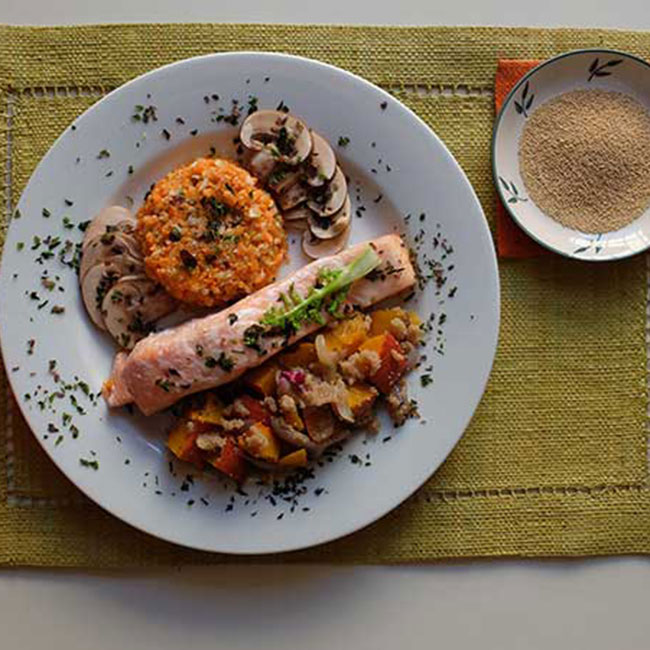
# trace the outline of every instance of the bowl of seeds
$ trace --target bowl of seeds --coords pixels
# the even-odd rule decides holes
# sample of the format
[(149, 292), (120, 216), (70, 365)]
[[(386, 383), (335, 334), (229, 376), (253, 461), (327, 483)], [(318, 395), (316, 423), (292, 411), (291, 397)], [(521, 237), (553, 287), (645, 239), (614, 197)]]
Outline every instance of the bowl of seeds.
[(569, 52), (543, 62), (523, 77), (508, 95), (496, 120), (492, 150), (494, 182), (505, 208), (522, 229), (544, 246), (562, 255), (587, 261), (606, 261), (630, 256), (650, 248), (650, 63), (630, 54), (605, 49), (589, 49)]

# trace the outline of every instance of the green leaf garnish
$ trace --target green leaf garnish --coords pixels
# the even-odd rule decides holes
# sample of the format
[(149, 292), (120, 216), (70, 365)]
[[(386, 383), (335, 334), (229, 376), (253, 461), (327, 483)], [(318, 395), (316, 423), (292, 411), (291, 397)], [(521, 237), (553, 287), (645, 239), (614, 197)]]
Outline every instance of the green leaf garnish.
[(300, 296), (292, 284), (287, 294), (280, 294), (283, 307), (274, 307), (268, 310), (260, 321), (261, 324), (273, 329), (296, 331), (303, 322), (311, 322), (324, 324), (323, 309), (336, 317), (351, 284), (367, 275), (376, 268), (382, 262), (372, 247), (368, 246), (359, 256), (348, 265), (340, 269), (323, 269), (319, 275), (319, 287), (313, 287), (305, 297)]

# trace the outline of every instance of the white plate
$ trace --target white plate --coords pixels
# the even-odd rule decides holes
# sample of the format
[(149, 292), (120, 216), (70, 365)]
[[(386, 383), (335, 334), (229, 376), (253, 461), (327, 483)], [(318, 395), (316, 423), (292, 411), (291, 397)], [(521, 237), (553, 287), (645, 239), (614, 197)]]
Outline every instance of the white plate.
[(650, 209), (622, 229), (605, 233), (589, 234), (568, 228), (547, 215), (528, 197), (519, 169), (518, 150), (520, 136), (527, 118), (541, 105), (552, 98), (573, 90), (599, 89), (624, 93), (637, 99), (646, 109), (650, 111), (650, 65), (645, 61), (632, 55), (617, 51), (602, 49), (589, 49), (569, 52), (543, 62), (523, 77), (507, 96), (495, 124), (492, 155), (494, 182), (504, 206), (521, 228), (542, 245), (565, 256), (588, 261), (608, 261), (629, 257), (645, 250), (650, 246)]
[[(194, 58), (158, 69), (119, 88), (92, 107), (61, 135), (34, 173), (18, 205), (21, 217), (11, 221), (3, 258), (0, 290), (5, 307), (0, 314), (2, 349), (11, 384), (23, 412), (40, 443), (62, 471), (94, 501), (129, 524), (162, 538), (194, 548), (231, 553), (266, 553), (303, 548), (344, 536), (380, 518), (414, 492), (439, 466), (462, 435), (483, 393), (495, 352), (499, 313), (498, 275), (492, 241), (480, 205), (466, 178), (446, 148), (420, 119), (384, 91), (340, 69), (309, 60), (277, 54), (239, 53)], [(366, 206), (363, 218), (354, 218), (351, 242), (361, 241), (394, 230), (406, 230), (408, 241), (420, 240), (419, 260), (438, 259), (446, 268), (447, 282), (438, 292), (433, 281), (409, 303), (424, 317), (435, 312), (433, 335), (426, 349), (435, 383), (421, 387), (422, 369), (411, 374), (410, 387), (425, 419), (412, 421), (397, 432), (385, 427), (374, 439), (357, 434), (333, 462), (314, 467), (314, 478), (306, 481), (296, 508), (258, 486), (247, 487), (248, 497), (237, 494), (223, 480), (208, 473), (200, 476), (188, 466), (174, 461), (172, 474), (164, 442), (169, 415), (147, 418), (109, 412), (100, 398), (93, 407), (83, 395), (78, 399), (87, 414), (79, 415), (67, 399), (53, 401), (57, 414), (38, 408), (35, 385), (54, 391), (58, 385), (48, 370), (49, 359), (57, 359), (61, 382), (78, 376), (97, 392), (108, 375), (115, 348), (109, 339), (89, 322), (80, 300), (76, 275), (53, 258), (37, 266), (31, 246), (33, 235), (82, 238), (80, 231), (63, 229), (64, 214), (79, 222), (90, 218), (106, 205), (135, 198), (136, 208), (150, 184), (171, 168), (216, 147), (219, 152), (228, 147), (237, 129), (214, 120), (221, 106), (228, 112), (233, 97), (247, 104), (249, 94), (258, 98), (259, 107), (275, 107), (281, 100), (335, 145), (341, 135), (351, 138), (348, 146), (335, 148), (350, 179), (353, 207)], [(146, 124), (132, 119), (135, 105), (156, 105), (157, 121)], [(38, 281), (44, 268), (59, 276), (64, 292), (46, 290)], [(286, 271), (307, 262), (294, 242)], [(80, 433), (74, 440), (61, 412), (70, 412)], [(445, 238), (454, 251), (445, 254), (446, 243), (435, 244), (434, 237)], [(53, 304), (65, 305), (65, 314), (50, 314)], [(27, 354), (30, 338), (36, 341), (31, 355)], [(443, 335), (436, 334), (444, 312)], [(40, 300), (30, 299), (29, 292), (37, 290)], [(60, 431), (47, 433), (50, 422)], [(184, 478), (194, 473), (193, 484)], [(364, 462), (351, 462), (355, 454)]]

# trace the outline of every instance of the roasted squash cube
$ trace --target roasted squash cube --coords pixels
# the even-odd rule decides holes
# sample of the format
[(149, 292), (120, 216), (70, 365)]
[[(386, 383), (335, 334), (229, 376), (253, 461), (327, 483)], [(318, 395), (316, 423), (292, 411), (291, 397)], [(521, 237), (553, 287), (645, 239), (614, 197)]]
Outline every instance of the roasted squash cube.
[(356, 420), (362, 418), (369, 414), (378, 395), (377, 391), (374, 387), (361, 383), (347, 387), (347, 397), (348, 405)]
[(293, 468), (302, 467), (306, 467), (308, 460), (306, 449), (302, 448), (288, 454), (283, 457), (279, 459), (278, 464), (283, 467)]
[(403, 355), (399, 344), (393, 335), (387, 332), (369, 339), (361, 346), (361, 350), (367, 350), (376, 352), (379, 357), (380, 365), (378, 369), (370, 378), (371, 383), (382, 393), (388, 394), (396, 382), (402, 377), (408, 366), (408, 362), (405, 356)]
[(254, 457), (271, 462), (277, 462), (280, 455), (280, 445), (278, 440), (273, 433), (268, 425), (258, 422), (250, 427), (236, 439), (240, 448)]
[(264, 397), (271, 396), (275, 392), (276, 384), (276, 373), (279, 367), (275, 362), (267, 362), (261, 366), (248, 372), (245, 378), (244, 383), (256, 393)]
[(325, 341), (329, 349), (336, 353), (341, 358), (345, 358), (355, 352), (368, 337), (369, 327), (367, 319), (361, 314), (357, 314), (351, 318), (339, 322), (331, 329), (324, 333)]
[(292, 349), (282, 354), (277, 358), (282, 367), (289, 369), (298, 367), (307, 368), (312, 363), (317, 361), (317, 356), (314, 344), (312, 343), (307, 342), (299, 344)]
[(196, 440), (199, 434), (205, 430), (204, 427), (198, 426), (193, 422), (186, 420), (180, 420), (169, 433), (167, 442), (167, 446), (172, 453), (180, 460), (191, 463), (201, 469), (204, 463), (201, 451), (196, 445)]
[(209, 393), (206, 398), (204, 405), (199, 408), (193, 408), (189, 411), (187, 416), (189, 420), (197, 423), (215, 425), (220, 426), (224, 407), (223, 403), (218, 399), (216, 395)]

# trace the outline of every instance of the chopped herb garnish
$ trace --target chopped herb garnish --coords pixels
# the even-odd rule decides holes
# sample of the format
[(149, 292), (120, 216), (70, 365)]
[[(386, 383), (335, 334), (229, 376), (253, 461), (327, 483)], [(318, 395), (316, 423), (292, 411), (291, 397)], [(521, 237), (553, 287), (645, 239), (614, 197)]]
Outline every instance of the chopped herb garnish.
[(189, 270), (193, 270), (197, 265), (197, 261), (195, 257), (191, 253), (185, 249), (181, 249), (180, 256), (182, 263), (185, 268)]
[(166, 379), (162, 378), (158, 378), (155, 382), (156, 386), (157, 386), (166, 392), (170, 392), (171, 387), (172, 385), (170, 381)]
[(51, 308), (51, 313), (54, 314), (63, 314), (65, 311), (65, 306), (55, 305)]
[(174, 226), (170, 232), (169, 237), (170, 241), (177, 242), (178, 240), (179, 242), (182, 237), (182, 232), (179, 227), (175, 226)]
[(238, 315), (233, 313), (228, 316), (228, 321), (230, 325), (233, 325), (238, 319)]
[(342, 147), (346, 147), (350, 142), (350, 138), (346, 136), (340, 136), (338, 140), (338, 146)]
[(130, 175), (131, 175), (135, 172), (134, 171), (133, 165), (129, 165), (127, 169), (127, 173)]
[(433, 383), (433, 379), (430, 374), (423, 374), (420, 378), (420, 380), (422, 387), (426, 387)]
[(380, 106), (381, 110), (385, 110), (387, 107), (387, 101), (383, 101), (385, 102), (380, 103)]
[(16, 246), (17, 251), (21, 251), (23, 250), (25, 245), (24, 242), (18, 242)]
[(42, 215), (44, 218), (48, 218), (51, 216), (51, 212), (46, 208), (43, 208), (42, 211)]
[(170, 132), (166, 129), (163, 129), (161, 132), (162, 136), (167, 140), (170, 140), (171, 136)]
[(97, 156), (98, 159), (102, 159), (110, 157), (110, 152), (106, 149), (102, 149)]
[(228, 357), (224, 352), (222, 352), (217, 360), (217, 363), (222, 370), (229, 372), (234, 368), (235, 364), (232, 358)]
[(82, 458), (79, 459), (81, 466), (88, 468), (90, 468), (96, 471), (99, 467), (99, 463), (96, 459), (90, 460)]

